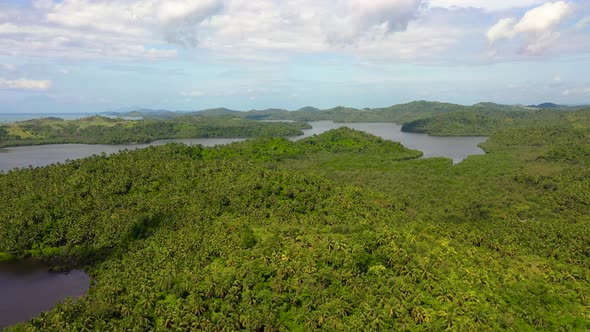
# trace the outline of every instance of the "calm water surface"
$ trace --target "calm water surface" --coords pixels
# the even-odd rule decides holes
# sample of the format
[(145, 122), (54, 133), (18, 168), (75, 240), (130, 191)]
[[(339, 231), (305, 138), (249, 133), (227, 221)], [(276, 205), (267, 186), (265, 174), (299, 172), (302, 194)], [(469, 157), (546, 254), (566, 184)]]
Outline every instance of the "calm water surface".
[[(401, 125), (390, 123), (335, 123), (331, 121), (310, 122), (313, 128), (304, 130), (304, 135), (291, 138), (296, 140), (322, 133), (326, 131), (344, 126), (364, 131), (383, 138), (400, 142), (407, 147), (425, 152), (423, 157), (447, 157), (452, 159), (455, 164), (470, 155), (484, 154), (484, 151), (477, 146), (481, 142), (485, 141), (487, 137), (436, 137), (423, 134), (417, 134), (401, 132)], [(245, 140), (238, 138), (231, 139), (215, 138), (202, 138), (200, 139), (173, 139), (156, 141), (150, 144), (122, 145), (102, 145), (64, 144), (0, 148), (0, 170), (5, 172), (15, 168), (43, 166), (54, 163), (86, 157), (95, 154), (108, 153), (115, 153), (121, 150), (142, 148), (152, 145), (160, 145), (172, 142), (178, 142), (191, 145), (198, 144), (206, 146), (211, 146)]]
[(135, 149), (161, 145), (171, 142), (179, 142), (187, 144), (200, 144), (206, 146), (212, 146), (220, 144), (227, 144), (232, 142), (246, 140), (244, 139), (179, 139), (175, 140), (166, 140), (156, 141), (150, 144), (116, 145), (104, 145), (100, 144), (96, 145), (80, 144), (59, 144), (0, 148), (0, 171), (6, 172), (15, 168), (45, 166), (54, 163), (77, 159), (87, 157), (94, 154), (98, 155), (102, 153), (111, 154), (127, 149)]
[(483, 136), (471, 137), (442, 137), (430, 136), (425, 134), (405, 133), (401, 131), (401, 125), (390, 123), (335, 123), (331, 121), (318, 121), (309, 123), (314, 127), (308, 130), (304, 130), (305, 136), (294, 137), (294, 140), (322, 133), (326, 131), (344, 126), (367, 132), (385, 139), (401, 142), (406, 147), (422, 151), (425, 158), (432, 157), (447, 157), (453, 159), (453, 163), (458, 163), (470, 155), (480, 155), (486, 153), (477, 146), (488, 138)]
[(41, 263), (29, 260), (15, 262), (0, 262), (0, 330), (5, 327), (20, 322), (29, 320), (44, 311), (51, 309), (57, 302), (64, 301), (67, 297), (76, 298), (85, 294), (90, 284), (90, 277), (82, 271), (74, 270), (67, 273), (58, 273), (48, 272), (48, 266)]

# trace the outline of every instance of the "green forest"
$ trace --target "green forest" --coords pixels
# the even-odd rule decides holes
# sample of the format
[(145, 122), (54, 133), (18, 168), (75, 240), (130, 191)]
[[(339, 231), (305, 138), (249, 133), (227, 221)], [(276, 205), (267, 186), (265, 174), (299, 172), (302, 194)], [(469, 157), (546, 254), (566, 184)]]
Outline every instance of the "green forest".
[(174, 112), (162, 110), (140, 110), (119, 114), (123, 116), (137, 116), (149, 119), (169, 120), (188, 116), (209, 119), (219, 117), (230, 117), (257, 120), (283, 120), (303, 122), (330, 120), (339, 123), (395, 123), (403, 125), (402, 130), (406, 132), (423, 133), (435, 136), (488, 136), (497, 130), (513, 127), (524, 127), (535, 123), (557, 121), (567, 114), (586, 109), (587, 113), (590, 106), (570, 106), (548, 103), (537, 105), (506, 105), (487, 102), (478, 103), (470, 106), (448, 103), (425, 101), (414, 101), (409, 103), (380, 108), (367, 108), (359, 109), (340, 106), (328, 109), (320, 109), (308, 106), (294, 111), (279, 109), (253, 110), (244, 112), (222, 108), (210, 109), (193, 112)]
[[(422, 152), (359, 131), (342, 128), (293, 142), (258, 127), (254, 139), (217, 147), (189, 146), (175, 143), (71, 161), (39, 168), (29, 168), (0, 173), (0, 259), (37, 258), (47, 260), (62, 268), (83, 267), (93, 279), (88, 294), (74, 301), (69, 300), (31, 320), (8, 329), (15, 331), (127, 331), (165, 330), (250, 331), (375, 330), (426, 331), (590, 331), (590, 110), (504, 110), (474, 105), (482, 111), (460, 109), (441, 103), (436, 110), (425, 108), (421, 117), (402, 111), (372, 110), (373, 122), (388, 116), (391, 122), (411, 123), (407, 130), (439, 134), (483, 134), (491, 136), (482, 146), (487, 154), (469, 157), (455, 166), (449, 158), (421, 158)], [(147, 123), (171, 123), (180, 126), (187, 121), (174, 118)], [(303, 124), (281, 124), (281, 134), (289, 128), (299, 130)], [(356, 111), (342, 110), (341, 118), (352, 119)]]
[[(123, 114), (116, 113), (112, 114), (123, 117), (90, 116), (76, 120), (64, 120), (60, 118), (50, 117), (11, 123), (0, 124), (0, 148), (13, 146), (70, 143), (95, 144), (126, 144), (147, 143), (163, 139), (214, 138), (249, 138), (265, 136), (282, 137), (302, 135), (302, 129), (312, 128), (307, 122), (328, 120), (338, 123), (359, 123), (364, 122), (397, 123), (402, 125), (402, 132), (424, 133), (435, 136), (488, 136), (498, 130), (508, 128), (519, 128), (540, 122), (551, 122), (558, 121), (568, 114), (578, 113), (584, 110), (588, 113), (589, 108), (555, 105), (551, 108), (530, 107), (489, 103), (480, 103), (470, 106), (438, 102), (414, 101), (414, 102), (382, 108), (357, 109), (348, 107), (338, 107), (322, 110), (308, 106), (293, 112), (279, 109), (256, 110), (242, 112), (221, 108), (195, 112), (145, 111), (134, 111)], [(138, 121), (123, 118), (129, 116), (140, 117)]]
[(60, 118), (50, 117), (0, 125), (0, 147), (27, 145), (71, 143), (98, 144), (124, 144), (147, 143), (162, 139), (205, 138), (246, 138), (262, 136), (294, 136), (303, 134), (302, 129), (311, 128), (308, 124), (301, 122), (263, 122), (230, 116), (200, 117), (184, 115), (165, 120), (156, 119), (136, 120), (130, 120), (100, 116), (91, 116), (76, 120), (64, 120)]

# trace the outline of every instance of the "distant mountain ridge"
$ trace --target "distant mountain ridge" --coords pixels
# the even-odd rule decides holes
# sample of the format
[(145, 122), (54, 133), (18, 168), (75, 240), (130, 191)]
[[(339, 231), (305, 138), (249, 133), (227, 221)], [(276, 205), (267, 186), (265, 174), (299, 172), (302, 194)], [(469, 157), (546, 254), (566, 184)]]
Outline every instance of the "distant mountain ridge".
[(590, 105), (562, 105), (549, 102), (545, 102), (537, 105), (529, 105), (528, 107), (547, 110), (576, 110), (588, 107)]
[(310, 121), (331, 120), (337, 122), (389, 122), (402, 123), (449, 113), (460, 112), (484, 112), (491, 111), (514, 112), (524, 112), (528, 113), (549, 110), (557, 110), (570, 111), (582, 109), (589, 106), (570, 106), (551, 103), (544, 103), (536, 105), (511, 105), (488, 102), (481, 102), (470, 106), (441, 102), (420, 100), (403, 104), (399, 104), (381, 108), (366, 108), (360, 109), (343, 106), (338, 106), (327, 109), (320, 109), (309, 105), (292, 111), (278, 108), (271, 108), (260, 110), (239, 111), (222, 107), (193, 111), (184, 111), (156, 110), (147, 108), (124, 112), (108, 112), (108, 114), (121, 116), (166, 119), (183, 116), (230, 116), (255, 120), (279, 120)]
[(236, 113), (239, 113), (239, 111), (233, 110), (226, 108), (220, 107), (222, 108), (219, 108), (207, 109), (194, 112), (190, 112), (191, 114), (207, 116), (215, 116), (228, 115), (232, 115)]
[(502, 111), (531, 111), (538, 110), (539, 108), (535, 106), (527, 106), (518, 104), (516, 105), (511, 105), (501, 104), (490, 102), (482, 102), (472, 105), (475, 107), (481, 107), (489, 109), (497, 110)]

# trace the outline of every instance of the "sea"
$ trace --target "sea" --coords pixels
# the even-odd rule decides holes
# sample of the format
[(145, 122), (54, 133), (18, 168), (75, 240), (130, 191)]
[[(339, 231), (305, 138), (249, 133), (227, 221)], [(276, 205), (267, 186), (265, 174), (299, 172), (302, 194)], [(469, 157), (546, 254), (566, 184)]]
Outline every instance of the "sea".
[[(0, 113), (0, 123), (9, 123), (29, 120), (34, 119), (44, 118), (51, 117), (56, 117), (61, 118), (65, 120), (73, 120), (91, 116), (98, 114), (96, 113)], [(99, 114), (105, 116), (104, 114)]]

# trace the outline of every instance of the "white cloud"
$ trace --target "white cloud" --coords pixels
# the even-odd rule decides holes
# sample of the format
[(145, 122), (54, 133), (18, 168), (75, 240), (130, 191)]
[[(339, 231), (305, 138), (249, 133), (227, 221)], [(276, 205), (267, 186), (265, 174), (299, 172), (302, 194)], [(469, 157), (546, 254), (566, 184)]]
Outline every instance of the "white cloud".
[(575, 27), (577, 30), (581, 30), (585, 28), (590, 25), (590, 16), (587, 16), (583, 18), (576, 23)]
[(10, 23), (2, 23), (4, 24), (0, 24), (0, 35), (3, 34), (13, 34), (17, 33), (22, 30), (17, 25)]
[(573, 88), (562, 91), (562, 95), (564, 96), (577, 95), (590, 95), (590, 87), (583, 87), (579, 88)]
[(266, 61), (284, 61), (291, 53), (328, 52), (342, 52), (355, 55), (379, 55), (382, 59), (424, 57), (443, 50), (456, 42), (459, 29), (450, 27), (448, 22), (425, 22), (426, 0), (342, 0), (331, 2), (312, 0), (275, 1), (271, 0), (37, 0), (29, 12), (21, 11), (18, 20), (0, 21), (0, 55), (37, 55), (83, 59), (98, 58), (129, 60), (144, 58), (157, 59), (177, 56), (177, 46), (195, 46), (215, 52), (215, 57), (227, 57)]
[[(488, 31), (487, 36), (490, 45), (496, 45), (500, 40), (513, 39), (524, 42), (523, 50), (527, 53), (541, 53), (560, 38), (558, 26), (570, 11), (562, 12), (563, 7), (570, 8), (570, 4), (563, 1), (553, 2), (538, 0), (345, 0), (332, 1), (298, 0), (35, 0), (30, 8), (12, 7), (18, 13), (5, 19), (0, 19), (0, 55), (57, 57), (85, 59), (106, 58), (118, 60), (163, 59), (189, 54), (180, 47), (196, 47), (195, 52), (205, 50), (222, 61), (230, 58), (253, 62), (289, 61), (293, 53), (336, 53), (361, 57), (388, 59), (425, 59), (439, 56), (461, 42), (467, 43), (461, 52), (473, 52), (475, 43), (469, 42), (481, 34), (481, 23), (486, 21), (493, 11), (505, 11), (545, 4), (529, 11), (520, 19), (502, 19)], [(481, 12), (444, 10), (439, 8), (480, 8)], [(4, 8), (0, 3), (0, 17)]]
[(514, 27), (515, 32), (520, 33), (542, 33), (553, 28), (562, 22), (568, 16), (572, 13), (574, 9), (572, 4), (562, 1), (551, 2), (527, 11), (520, 21)]
[(223, 12), (203, 22), (200, 26), (202, 34), (201, 46), (235, 56), (250, 54), (249, 58), (266, 58), (265, 54), (279, 57), (285, 52), (307, 53), (312, 52), (337, 52), (356, 56), (386, 59), (410, 59), (416, 57), (423, 58), (434, 54), (457, 42), (460, 29), (450, 28), (445, 24), (424, 20), (424, 1), (416, 0), (376, 0), (372, 1), (346, 0), (331, 2), (308, 0), (286, 1), (282, 2), (271, 0), (232, 0)]
[(180, 94), (181, 96), (188, 97), (201, 97), (206, 95), (207, 94), (203, 91), (197, 90), (191, 90), (193, 91), (181, 92)]
[(136, 36), (151, 36), (155, 33), (160, 33), (170, 42), (193, 45), (197, 44), (196, 33), (196, 28), (198, 24), (223, 8), (223, 0), (116, 0), (104, 0), (100, 1), (82, 0), (65, 0), (60, 3), (53, 4), (47, 14), (48, 21), (62, 26), (80, 28), (85, 28), (97, 31), (115, 33)]
[(362, 40), (359, 44), (356, 53), (364, 57), (380, 59), (425, 59), (430, 58), (456, 44), (463, 33), (460, 29), (456, 29), (425, 24), (411, 23), (404, 33), (386, 35), (384, 38), (370, 39)]
[(51, 26), (33, 25), (16, 25), (8, 23), (0, 26), (0, 55), (19, 56), (35, 56), (73, 58), (83, 59), (106, 58), (128, 60), (140, 58), (153, 59), (174, 57), (177, 50), (171, 49), (150, 47), (144, 46), (149, 40), (121, 34), (110, 35), (112, 34), (90, 33), (82, 30)]
[(36, 80), (24, 78), (20, 78), (22, 79), (10, 80), (0, 79), (0, 89), (5, 89), (28, 90), (34, 90), (41, 91), (48, 90), (51, 86), (51, 81), (47, 80)]
[(528, 54), (535, 55), (541, 54), (544, 52), (560, 38), (560, 32), (544, 31), (533, 35), (529, 36), (527, 41), (524, 47), (524, 52)]
[(193, 0), (189, 1), (166, 1), (161, 4), (157, 11), (158, 18), (162, 22), (166, 40), (169, 42), (186, 46), (196, 46), (198, 42), (197, 33), (197, 25), (214, 14), (220, 12), (223, 7), (223, 2), (219, 0)]
[(144, 22), (139, 21), (136, 15), (136, 10), (142, 10), (141, 14), (146, 14), (142, 11), (147, 9), (143, 6), (138, 6), (134, 8), (125, 2), (77, 0), (66, 0), (62, 2), (54, 4), (50, 7), (46, 17), (47, 21), (60, 26), (93, 30), (101, 32), (119, 33), (127, 35), (141, 35), (145, 33)]
[(225, 11), (202, 23), (201, 27), (207, 30), (209, 38), (202, 41), (211, 47), (215, 47), (236, 49), (252, 48), (256, 49), (318, 51), (354, 44), (363, 39), (377, 38), (393, 32), (406, 30), (408, 24), (418, 15), (422, 0), (375, 0), (371, 1), (351, 0), (343, 0), (335, 2), (328, 2), (312, 0), (284, 1), (264, 0), (233, 0), (228, 3)]
[(519, 36), (524, 40), (523, 51), (528, 54), (541, 54), (553, 45), (559, 38), (561, 34), (555, 29), (573, 13), (574, 9), (574, 5), (568, 2), (560, 1), (547, 3), (527, 11), (519, 21), (515, 23), (515, 19), (511, 18), (504, 18), (500, 20), (487, 31), (486, 37), (491, 45), (502, 39), (509, 39)]
[[(10, 7), (0, 4), (0, 55), (58, 57), (86, 59), (95, 58), (107, 58), (119, 60), (171, 58), (177, 55), (176, 46), (197, 45), (198, 26), (201, 22), (222, 9), (225, 0), (67, 0), (62, 1), (38, 0), (33, 2), (30, 9)], [(8, 12), (13, 14), (4, 16)]]
[[(406, 29), (410, 21), (414, 19), (422, 2), (421, 0), (376, 0), (370, 1), (358, 0), (346, 1), (341, 8), (328, 8), (324, 14), (325, 18), (330, 24), (328, 32), (328, 36), (332, 35), (337, 38), (343, 38), (344, 41), (349, 41), (358, 37), (366, 33), (375, 33), (397, 31), (402, 31)], [(344, 35), (339, 33), (344, 31)]]
[(490, 44), (494, 44), (498, 40), (508, 38), (512, 38), (515, 34), (514, 30), (514, 26), (516, 22), (516, 18), (504, 18), (499, 20), (496, 24), (489, 29), (486, 36)]
[(467, 8), (476, 8), (488, 11), (499, 11), (520, 8), (526, 8), (546, 2), (546, 0), (430, 0), (429, 3), (430, 7), (436, 7), (452, 9)]
[(35, 8), (42, 9), (48, 9), (52, 7), (53, 5), (53, 0), (36, 0), (32, 3)]

